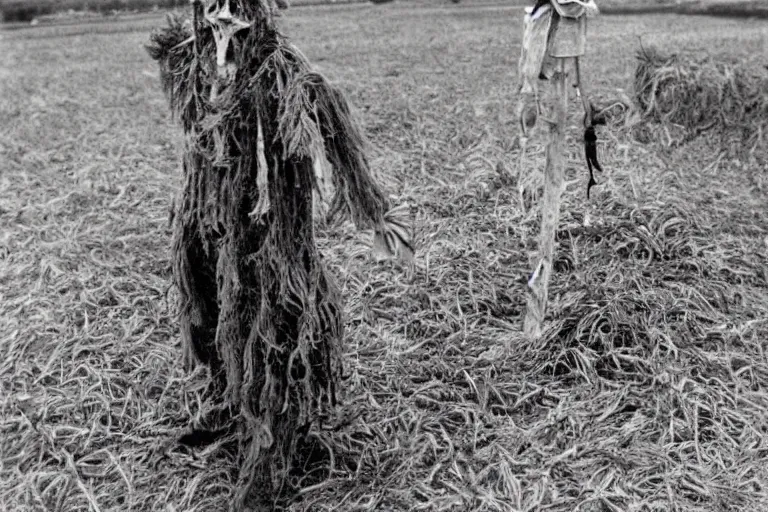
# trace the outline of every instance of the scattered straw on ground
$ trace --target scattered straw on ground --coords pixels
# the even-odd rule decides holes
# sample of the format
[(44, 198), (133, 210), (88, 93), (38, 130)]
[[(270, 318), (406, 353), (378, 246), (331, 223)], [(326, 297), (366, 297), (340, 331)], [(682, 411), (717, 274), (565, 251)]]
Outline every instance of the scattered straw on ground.
[[(395, 264), (374, 264), (366, 241), (349, 226), (317, 228), (323, 251), (343, 290), (347, 319), (344, 406), (314, 436), (334, 453), (324, 481), (308, 481), (292, 511), (700, 511), (768, 510), (768, 212), (768, 177), (748, 154), (735, 160), (701, 137), (680, 148), (638, 144), (616, 127), (599, 132), (604, 172), (587, 203), (577, 101), (572, 103), (566, 190), (551, 293), (552, 307), (545, 338), (534, 344), (520, 338), (525, 283), (538, 227), (535, 210), (523, 214), (516, 204), (513, 94), (519, 39), (509, 21), (517, 9), (428, 9), (395, 4), (375, 7), (318, 10), (294, 15), (288, 27), (315, 62), (348, 93), (376, 147), (374, 164), (398, 201), (412, 204), (421, 267), (410, 273)], [(233, 493), (232, 456), (214, 446), (200, 452), (187, 452), (172, 443), (203, 406), (199, 398), (204, 375), (183, 375), (169, 272), (167, 211), (178, 182), (175, 130), (167, 115), (153, 66), (142, 50), (145, 33), (30, 39), (6, 37), (0, 63), (0, 102), (0, 217), (0, 510), (21, 511), (223, 511)], [(596, 94), (609, 96), (635, 68), (626, 36), (670, 23), (666, 17), (596, 19), (585, 68)], [(747, 39), (759, 47), (763, 32), (752, 26), (730, 40), (723, 21), (698, 18), (687, 24), (674, 19), (674, 27), (739, 56)], [(542, 166), (545, 140), (539, 133), (528, 142), (531, 166)]]

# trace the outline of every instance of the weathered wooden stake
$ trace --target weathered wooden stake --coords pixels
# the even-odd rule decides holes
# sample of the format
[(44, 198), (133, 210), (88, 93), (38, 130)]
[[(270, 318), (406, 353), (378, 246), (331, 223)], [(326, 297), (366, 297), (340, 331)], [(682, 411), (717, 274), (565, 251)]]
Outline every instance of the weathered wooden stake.
[(548, 286), (552, 270), (556, 230), (559, 223), (561, 196), (564, 182), (564, 158), (565, 132), (567, 124), (567, 109), (568, 97), (565, 59), (557, 59), (557, 69), (553, 78), (556, 92), (554, 113), (555, 117), (554, 122), (550, 122), (550, 138), (547, 146), (543, 202), (541, 216), (541, 227), (538, 251), (534, 269), (528, 281), (527, 300), (527, 310), (524, 322), (524, 333), (529, 340), (540, 337), (548, 298)]

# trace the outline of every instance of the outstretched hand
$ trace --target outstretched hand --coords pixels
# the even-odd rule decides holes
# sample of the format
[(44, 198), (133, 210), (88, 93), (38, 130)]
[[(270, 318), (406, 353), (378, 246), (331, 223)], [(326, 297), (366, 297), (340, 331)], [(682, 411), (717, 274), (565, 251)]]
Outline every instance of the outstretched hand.
[(408, 205), (400, 205), (386, 212), (382, 223), (376, 227), (374, 236), (373, 245), (374, 254), (381, 259), (398, 259), (407, 263), (413, 263), (414, 257), (414, 250), (409, 225), (406, 216), (408, 209)]

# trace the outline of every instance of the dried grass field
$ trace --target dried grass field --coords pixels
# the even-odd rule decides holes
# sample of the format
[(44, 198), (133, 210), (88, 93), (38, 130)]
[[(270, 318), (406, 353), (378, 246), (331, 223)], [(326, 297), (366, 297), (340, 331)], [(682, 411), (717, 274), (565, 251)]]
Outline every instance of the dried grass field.
[[(768, 511), (768, 172), (763, 154), (725, 152), (706, 134), (685, 145), (666, 147), (655, 138), (641, 144), (619, 125), (599, 131), (604, 172), (587, 202), (578, 101), (572, 101), (563, 210), (545, 336), (533, 344), (521, 336), (527, 278), (538, 229), (536, 211), (521, 210), (514, 183), (518, 153), (514, 110), (520, 37), (519, 6), (388, 4), (287, 10), (283, 26), (313, 63), (347, 93), (370, 139), (375, 170), (396, 203), (410, 203), (416, 231), (417, 269), (372, 260), (369, 233), (356, 233), (350, 225), (318, 226), (320, 243), (346, 300), (344, 397), (333, 426), (321, 424), (315, 435), (325, 454), (289, 510), (646, 512)], [(216, 446), (192, 452), (173, 443), (200, 411), (204, 374), (182, 372), (170, 272), (169, 206), (180, 184), (177, 151), (181, 132), (171, 121), (155, 68), (142, 47), (152, 28), (165, 23), (160, 15), (99, 24), (48, 26), (0, 34), (0, 511), (223, 511), (233, 491), (233, 456)], [(766, 60), (768, 29), (765, 21), (650, 15), (633, 17), (605, 16), (592, 21), (585, 74), (597, 98), (631, 91), (639, 40), (673, 51), (692, 45), (729, 58)], [(543, 129), (528, 144), (530, 171), (543, 168), (545, 134)]]

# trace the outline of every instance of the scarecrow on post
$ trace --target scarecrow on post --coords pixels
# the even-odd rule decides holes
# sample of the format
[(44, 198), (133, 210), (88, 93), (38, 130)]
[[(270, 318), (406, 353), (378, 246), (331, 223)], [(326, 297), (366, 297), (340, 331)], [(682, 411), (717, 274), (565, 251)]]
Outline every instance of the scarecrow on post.
[(595, 126), (605, 123), (604, 117), (597, 114), (595, 107), (588, 99), (585, 93), (581, 73), (580, 59), (586, 52), (587, 18), (599, 12), (594, 0), (537, 0), (535, 6), (526, 8), (524, 22), (524, 34), (519, 69), (520, 81), (518, 111), (522, 136), (526, 139), (541, 113), (541, 109), (538, 82), (542, 80), (551, 80), (555, 74), (558, 65), (565, 65), (568, 60), (572, 60), (575, 77), (574, 87), (584, 107), (584, 130), (585, 154), (590, 174), (587, 190), (587, 198), (592, 186), (596, 184), (593, 174), (593, 168), (602, 171), (597, 160)]
[(322, 264), (313, 229), (313, 194), (320, 192), (317, 162), (329, 161), (335, 193), (328, 216), (349, 215), (358, 227), (375, 230), (375, 247), (387, 256), (412, 258), (408, 227), (371, 176), (363, 136), (341, 92), (312, 70), (305, 56), (280, 33), (275, 22), (278, 4), (273, 0), (192, 0), (193, 20), (185, 22), (170, 16), (169, 26), (153, 34), (147, 51), (159, 63), (163, 88), (184, 132), (182, 167), (184, 180), (181, 201), (175, 205), (173, 224), (173, 275), (179, 294), (179, 317), (185, 361), (209, 366), (211, 377), (210, 393), (220, 404), (184, 441), (194, 443), (219, 432), (238, 432), (242, 464), (233, 510), (270, 510), (282, 489), (302, 438), (315, 418), (336, 404), (336, 388), (341, 368), (342, 307), (339, 293)]
[[(527, 137), (539, 118), (546, 120), (550, 129), (550, 138), (547, 148), (539, 253), (528, 283), (528, 306), (523, 329), (530, 338), (540, 336), (547, 300), (547, 288), (552, 268), (555, 234), (559, 220), (560, 204), (563, 185), (563, 158), (567, 115), (569, 62), (575, 75), (574, 86), (584, 108), (584, 137), (585, 155), (590, 174), (586, 197), (594, 184), (593, 169), (602, 170), (597, 160), (595, 126), (604, 122), (584, 93), (581, 72), (580, 59), (586, 52), (587, 17), (599, 12), (593, 0), (537, 0), (534, 6), (526, 8), (522, 48), (519, 64), (520, 81), (518, 111), (521, 132), (520, 171), (522, 175)], [(540, 81), (555, 82), (554, 117), (543, 116), (538, 86)]]

